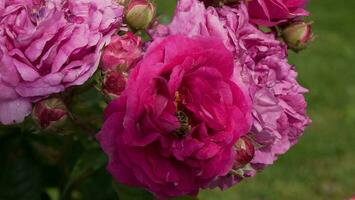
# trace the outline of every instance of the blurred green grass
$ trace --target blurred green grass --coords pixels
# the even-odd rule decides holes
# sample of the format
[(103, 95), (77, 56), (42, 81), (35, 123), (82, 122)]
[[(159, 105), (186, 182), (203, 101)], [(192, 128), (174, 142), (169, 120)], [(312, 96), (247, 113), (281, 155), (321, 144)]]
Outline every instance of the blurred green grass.
[(298, 54), (290, 53), (290, 63), (295, 64), (299, 74), (299, 81), (306, 87), (310, 89), (307, 99), (309, 103), (309, 114), (312, 118), (313, 122), (297, 145), (292, 148), (288, 153), (280, 157), (278, 161), (272, 166), (260, 173), (255, 177), (245, 181), (224, 192), (216, 190), (202, 192), (199, 197), (203, 200), (221, 199), (226, 200), (298, 200), (302, 199), (321, 200), (348, 199), (355, 194), (355, 73), (355, 40), (354, 13), (355, 1), (343, 0), (310, 0), (309, 10), (313, 13), (309, 19), (314, 21), (314, 31), (318, 36), (308, 49)]

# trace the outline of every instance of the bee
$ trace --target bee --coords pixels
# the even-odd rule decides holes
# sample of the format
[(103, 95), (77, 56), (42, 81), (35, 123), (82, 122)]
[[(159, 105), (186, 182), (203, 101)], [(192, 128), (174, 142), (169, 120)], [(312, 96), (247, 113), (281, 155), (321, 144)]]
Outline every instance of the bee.
[(191, 126), (189, 123), (189, 119), (187, 115), (182, 111), (183, 109), (183, 97), (178, 90), (175, 93), (175, 101), (176, 111), (175, 115), (180, 123), (180, 127), (176, 129), (173, 133), (176, 137), (180, 138), (185, 137), (190, 130), (191, 130)]
[(174, 135), (178, 137), (178, 138), (182, 138), (182, 137), (186, 136), (186, 135), (191, 129), (191, 125), (189, 125), (189, 119), (187, 115), (182, 111), (177, 111), (176, 114), (175, 114), (180, 123), (180, 127), (178, 128), (174, 131)]

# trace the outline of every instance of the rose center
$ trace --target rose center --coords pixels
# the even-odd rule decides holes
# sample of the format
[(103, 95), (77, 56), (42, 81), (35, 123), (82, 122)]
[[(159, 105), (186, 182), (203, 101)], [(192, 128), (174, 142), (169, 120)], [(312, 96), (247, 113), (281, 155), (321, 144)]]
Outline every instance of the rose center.
[(183, 100), (181, 95), (179, 91), (178, 90), (175, 94), (175, 101), (176, 111), (175, 115), (178, 120), (180, 124), (179, 128), (178, 128), (174, 131), (174, 135), (179, 138), (185, 137), (191, 129), (191, 125), (189, 123), (189, 118), (185, 112), (183, 110)]

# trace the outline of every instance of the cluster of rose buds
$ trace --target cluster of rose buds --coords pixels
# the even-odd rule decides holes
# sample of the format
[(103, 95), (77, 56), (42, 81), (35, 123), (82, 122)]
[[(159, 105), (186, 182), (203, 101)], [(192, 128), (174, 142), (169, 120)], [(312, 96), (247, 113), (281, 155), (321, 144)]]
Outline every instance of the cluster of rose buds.
[(103, 63), (101, 67), (103, 76), (102, 87), (102, 91), (106, 97), (111, 100), (119, 96), (125, 88), (129, 72), (132, 66), (136, 64), (143, 54), (142, 47), (142, 39), (138, 36), (134, 35), (134, 32), (148, 29), (153, 22), (156, 12), (156, 6), (149, 0), (120, 0), (117, 2), (125, 7), (125, 11), (124, 22), (128, 25), (132, 32), (127, 32), (122, 35), (114, 35), (111, 39), (110, 44), (104, 49), (101, 62)]
[(109, 99), (113, 99), (120, 95), (124, 89), (126, 84), (128, 73), (133, 65), (137, 62), (142, 55), (142, 44), (140, 36), (135, 36), (132, 32), (128, 32), (121, 36), (117, 35), (113, 35), (111, 42), (104, 50), (102, 57), (102, 65), (101, 67), (103, 75), (103, 92)]

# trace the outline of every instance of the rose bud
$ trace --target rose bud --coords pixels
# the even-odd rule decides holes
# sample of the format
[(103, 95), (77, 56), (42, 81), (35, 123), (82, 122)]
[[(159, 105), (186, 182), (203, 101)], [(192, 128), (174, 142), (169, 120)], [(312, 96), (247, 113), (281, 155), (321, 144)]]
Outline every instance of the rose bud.
[(32, 115), (36, 123), (43, 129), (48, 129), (62, 125), (66, 120), (68, 115), (68, 112), (66, 107), (61, 99), (55, 98), (49, 98), (51, 99), (47, 99), (37, 102), (34, 107)]
[(236, 169), (241, 168), (250, 162), (254, 156), (255, 151), (254, 146), (251, 140), (247, 137), (244, 137), (244, 136), (240, 138), (235, 145), (236, 153), (235, 159), (235, 163), (234, 168)]
[(143, 30), (148, 28), (152, 22), (154, 17), (155, 17), (156, 11), (156, 6), (148, 0), (131, 0), (127, 7), (126, 16), (125, 15), (126, 22), (132, 29), (137, 30)]
[(127, 79), (127, 75), (125, 73), (116, 71), (111, 71), (109, 72), (104, 74), (103, 87), (103, 92), (110, 100), (113, 99), (117, 98), (122, 92), (125, 88)]
[(306, 48), (307, 44), (314, 38), (312, 31), (311, 23), (307, 23), (302, 21), (303, 22), (296, 22), (286, 27), (282, 32), (282, 36), (284, 40), (287, 44), (289, 48), (295, 50), (295, 51), (299, 51)]
[(142, 45), (141, 38), (137, 36), (130, 32), (129, 32), (122, 36), (116, 35), (112, 37), (109, 45), (104, 49), (102, 57), (102, 69), (104, 72), (109, 71), (118, 71), (116, 70), (124, 71), (128, 71), (133, 64), (142, 56)]
[(118, 4), (125, 6), (129, 3), (130, 0), (117, 0)]

